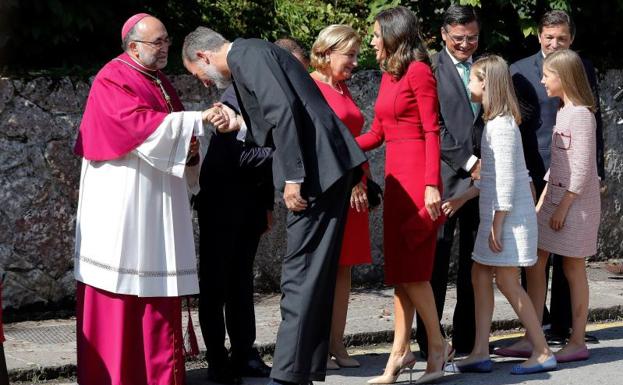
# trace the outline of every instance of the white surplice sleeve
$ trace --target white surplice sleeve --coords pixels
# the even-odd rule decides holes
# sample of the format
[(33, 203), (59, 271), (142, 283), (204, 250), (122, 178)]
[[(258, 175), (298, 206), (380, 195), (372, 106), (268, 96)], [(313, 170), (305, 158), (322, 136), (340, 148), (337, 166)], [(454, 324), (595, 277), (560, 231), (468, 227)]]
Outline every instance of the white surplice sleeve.
[(157, 169), (180, 178), (184, 177), (191, 136), (204, 136), (204, 130), (201, 111), (184, 111), (170, 113), (150, 136), (139, 146), (134, 151), (139, 157), (149, 164)]

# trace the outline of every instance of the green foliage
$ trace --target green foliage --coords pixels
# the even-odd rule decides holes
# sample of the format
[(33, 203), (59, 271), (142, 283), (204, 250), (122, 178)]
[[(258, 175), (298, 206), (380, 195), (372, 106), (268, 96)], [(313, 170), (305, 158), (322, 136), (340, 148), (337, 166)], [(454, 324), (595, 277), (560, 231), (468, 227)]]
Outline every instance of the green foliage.
[(205, 25), (220, 32), (229, 39), (240, 37), (257, 37), (270, 40), (291, 35), (309, 48), (322, 28), (334, 23), (351, 24), (361, 35), (363, 39), (360, 67), (377, 67), (369, 45), (373, 20), (380, 11), (400, 4), (409, 7), (419, 16), (423, 32), (429, 47), (435, 50), (441, 48), (440, 29), (444, 10), (453, 2), (478, 7), (482, 26), (479, 52), (497, 52), (512, 61), (532, 53), (538, 48), (536, 37), (538, 20), (548, 9), (562, 9), (568, 11), (576, 20), (578, 31), (573, 47), (594, 60), (598, 66), (621, 66), (621, 60), (616, 57), (619, 37), (623, 34), (623, 25), (619, 20), (623, 10), (623, 2), (619, 0), (349, 0), (111, 0), (104, 2), (87, 2), (79, 0), (1, 0), (0, 5), (0, 73), (38, 73), (42, 70), (54, 73), (93, 73), (106, 61), (120, 52), (119, 32), (122, 24), (131, 15), (138, 12), (150, 12), (163, 21), (174, 40), (170, 53), (169, 71), (181, 71), (179, 50), (184, 36), (198, 25)]
[[(549, 0), (545, 1), (529, 0), (496, 0), (498, 8), (504, 8), (510, 6), (515, 10), (518, 21), (519, 27), (524, 37), (532, 36), (536, 36), (537, 32), (537, 21), (538, 15), (543, 8), (550, 9), (558, 9), (571, 12), (571, 0)], [(490, 8), (491, 3), (486, 1), (484, 5), (482, 0), (460, 0), (459, 3), (463, 5), (470, 5), (481, 8)], [(497, 35), (503, 41), (509, 41), (508, 36), (504, 35)]]
[(220, 0), (216, 1), (210, 0), (196, 0), (198, 8), (202, 15), (202, 23), (231, 39), (238, 37), (258, 37), (265, 38), (277, 27), (277, 23), (275, 19), (275, 13), (274, 0)]

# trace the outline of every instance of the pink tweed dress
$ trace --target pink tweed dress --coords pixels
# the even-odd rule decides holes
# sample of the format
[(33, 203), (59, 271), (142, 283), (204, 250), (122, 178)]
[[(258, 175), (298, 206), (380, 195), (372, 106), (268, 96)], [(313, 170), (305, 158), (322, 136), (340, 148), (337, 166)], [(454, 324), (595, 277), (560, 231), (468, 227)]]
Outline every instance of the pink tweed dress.
[[(596, 161), (596, 123), (593, 113), (585, 107), (569, 105), (559, 110), (553, 132), (550, 168), (544, 179), (548, 181), (545, 199), (537, 216), (539, 229), (538, 247), (549, 252), (570, 257), (585, 257), (595, 255), (597, 251), (597, 239), (600, 220), (600, 189)], [(566, 191), (574, 192), (577, 196), (570, 207), (561, 231), (555, 231), (550, 228), (549, 221)]]

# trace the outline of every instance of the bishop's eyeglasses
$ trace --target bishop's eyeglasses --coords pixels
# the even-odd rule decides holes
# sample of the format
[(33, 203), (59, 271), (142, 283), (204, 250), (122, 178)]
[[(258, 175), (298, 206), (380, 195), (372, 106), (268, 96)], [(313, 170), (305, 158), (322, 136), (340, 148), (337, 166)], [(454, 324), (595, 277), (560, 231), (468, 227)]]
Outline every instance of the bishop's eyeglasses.
[(134, 40), (133, 41), (141, 43), (146, 44), (153, 47), (153, 48), (160, 49), (166, 46), (167, 47), (171, 46), (172, 42), (172, 39), (169, 35), (169, 37), (162, 39), (158, 39), (154, 41)]

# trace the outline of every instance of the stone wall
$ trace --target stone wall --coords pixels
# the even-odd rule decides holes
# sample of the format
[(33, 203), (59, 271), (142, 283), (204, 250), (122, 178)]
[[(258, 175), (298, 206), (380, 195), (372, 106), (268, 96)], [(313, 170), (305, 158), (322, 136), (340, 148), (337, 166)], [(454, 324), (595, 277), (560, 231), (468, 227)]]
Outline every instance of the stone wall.
[[(3, 297), (3, 306), (23, 310), (68, 307), (73, 300), (75, 285), (72, 272), (74, 225), (79, 179), (80, 161), (72, 152), (73, 143), (89, 88), (89, 82), (67, 78), (58, 79), (38, 78), (28, 80), (0, 78), (0, 264), (7, 273)], [(605, 123), (606, 163), (607, 176), (603, 196), (603, 218), (600, 233), (600, 259), (618, 257), (623, 244), (623, 226), (621, 213), (623, 198), (623, 134), (620, 130), (623, 124), (623, 102), (613, 102), (613, 96), (619, 86), (623, 86), (623, 71), (612, 70), (605, 73), (601, 80), (603, 114)], [(274, 229), (262, 239), (256, 265), (256, 282), (258, 290), (278, 290), (281, 257), (285, 248), (284, 224), (285, 210), (277, 194)], [(353, 281), (361, 285), (378, 285), (382, 283), (382, 206), (371, 214), (371, 232), (373, 240), (373, 264), (355, 267)], [(349, 86), (369, 125), (380, 78), (379, 71), (363, 71), (356, 74)], [(204, 88), (192, 76), (180, 75), (171, 78), (188, 110), (200, 109), (219, 97), (214, 90)], [(373, 177), (382, 184), (384, 150), (381, 148), (370, 153)]]

